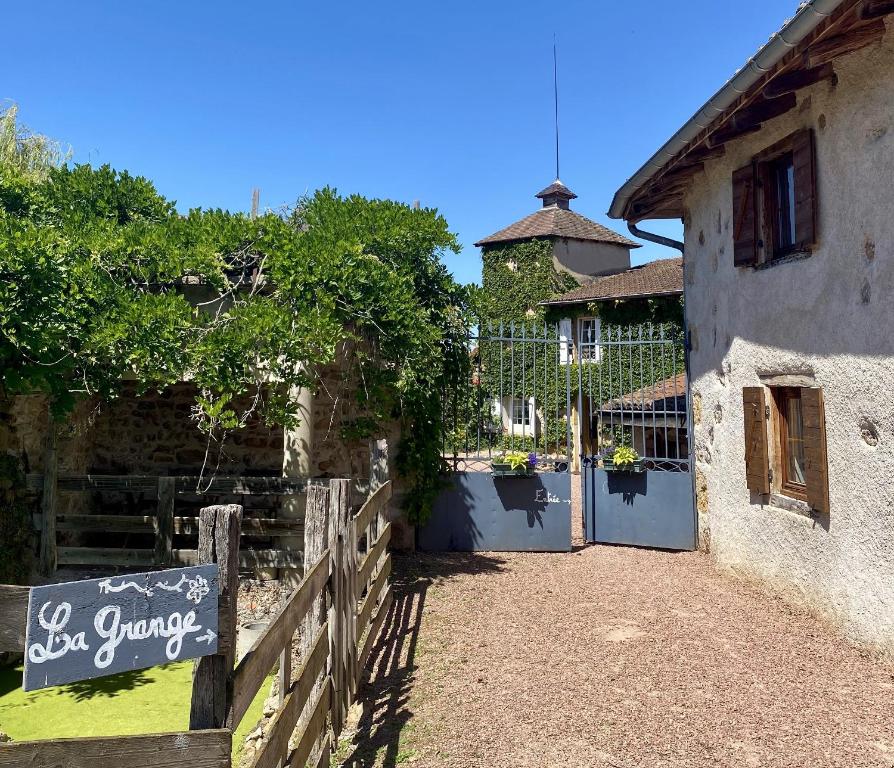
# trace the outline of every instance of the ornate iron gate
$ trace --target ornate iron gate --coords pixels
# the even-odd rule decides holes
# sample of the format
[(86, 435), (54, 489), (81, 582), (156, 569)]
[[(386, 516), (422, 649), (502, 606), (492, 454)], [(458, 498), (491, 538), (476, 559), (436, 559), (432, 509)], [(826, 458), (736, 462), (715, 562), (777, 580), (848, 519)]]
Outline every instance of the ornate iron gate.
[[(696, 548), (696, 521), (692, 475), (691, 438), (685, 344), (682, 331), (675, 323), (602, 327), (597, 334), (578, 334), (575, 350), (577, 372), (582, 494), (585, 536), (588, 541), (685, 550)], [(632, 449), (636, 458), (630, 463), (615, 463), (615, 450), (621, 446)]]
[[(431, 521), (419, 530), (418, 545), (426, 550), (561, 551), (571, 549), (571, 474), (573, 408), (572, 387), (573, 340), (563, 333), (559, 323), (513, 323), (481, 323), (468, 340), (469, 370), (466, 380), (457, 382), (445, 394), (443, 406), (447, 424), (442, 455), (451, 482), (436, 502)], [(494, 464), (506, 458), (507, 452), (525, 456), (527, 466), (512, 472), (495, 471)]]

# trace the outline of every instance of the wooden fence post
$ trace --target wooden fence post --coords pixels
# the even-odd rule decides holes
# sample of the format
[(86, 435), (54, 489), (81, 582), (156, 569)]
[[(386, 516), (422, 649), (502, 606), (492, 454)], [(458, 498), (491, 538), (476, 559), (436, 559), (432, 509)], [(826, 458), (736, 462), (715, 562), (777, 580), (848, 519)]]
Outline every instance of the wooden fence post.
[(242, 506), (233, 504), (201, 508), (199, 522), (198, 564), (218, 562), (219, 567), (220, 597), (219, 608), (218, 653), (199, 659), (194, 670), (190, 718), (190, 730), (198, 730), (230, 727), (232, 716), (232, 695), (230, 678), (234, 665), (236, 646), (236, 620), (238, 585), (239, 541), (241, 528)]
[(156, 565), (170, 566), (172, 558), (172, 552), (175, 500), (175, 477), (158, 477), (158, 495), (156, 516), (154, 522), (155, 544), (155, 555)]
[(40, 572), (45, 575), (50, 575), (55, 571), (57, 563), (56, 538), (57, 476), (58, 464), (56, 444), (56, 425), (51, 411), (48, 415), (48, 430), (46, 438), (44, 457), (44, 466), (41, 505), (42, 516), (40, 550)]
[[(307, 490), (304, 527), (304, 565), (305, 573), (316, 563), (330, 545), (330, 510), (329, 506), (330, 488), (322, 485), (310, 485)], [(325, 591), (305, 617), (301, 645), (301, 661), (307, 659), (319, 631), (327, 619), (326, 596)], [(307, 725), (313, 713), (307, 708), (300, 716), (297, 727), (299, 731)], [(314, 685), (308, 701), (314, 700), (326, 682), (325, 677)]]
[[(347, 677), (351, 668), (346, 664), (348, 649), (354, 645), (354, 637), (348, 634), (349, 624), (347, 618), (349, 603), (348, 591), (349, 587), (345, 565), (346, 555), (352, 546), (356, 548), (356, 541), (346, 544), (346, 536), (350, 514), (350, 480), (331, 480), (329, 498), (330, 568), (332, 593), (329, 614), (330, 656), (330, 674), (332, 682), (332, 691), (330, 712), (334, 738), (336, 743), (343, 727), (347, 708), (345, 701), (349, 685)], [(356, 605), (349, 612), (353, 616)]]

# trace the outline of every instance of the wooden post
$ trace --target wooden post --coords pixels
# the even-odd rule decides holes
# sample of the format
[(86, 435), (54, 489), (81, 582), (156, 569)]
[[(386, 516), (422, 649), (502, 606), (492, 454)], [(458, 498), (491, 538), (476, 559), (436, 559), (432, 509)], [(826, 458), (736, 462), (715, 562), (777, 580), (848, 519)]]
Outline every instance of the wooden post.
[(172, 548), (175, 501), (175, 477), (158, 477), (158, 489), (157, 512), (154, 522), (155, 544), (155, 555), (156, 565), (169, 566), (172, 560)]
[[(310, 485), (307, 490), (304, 526), (304, 560), (305, 572), (316, 563), (330, 545), (330, 511), (329, 507), (330, 488), (320, 485)], [(307, 658), (319, 630), (326, 620), (326, 597), (325, 593), (320, 596), (318, 603), (309, 611), (304, 620), (303, 635), (301, 639), (301, 654), (302, 662)], [(306, 726), (312, 714), (312, 708), (305, 708), (298, 721), (298, 731)], [(314, 700), (325, 683), (325, 679), (313, 686), (309, 701)]]
[(339, 736), (343, 727), (346, 710), (344, 703), (347, 689), (345, 657), (346, 648), (354, 643), (354, 636), (348, 635), (346, 623), (347, 589), (348, 588), (344, 564), (345, 560), (345, 536), (350, 515), (350, 480), (330, 480), (329, 513), (330, 581), (331, 597), (329, 614), (330, 662), (330, 676), (332, 683), (332, 691), (330, 715), (335, 739)]
[(219, 566), (220, 598), (219, 606), (218, 653), (199, 659), (194, 670), (190, 719), (190, 730), (232, 728), (232, 702), (230, 677), (234, 666), (236, 643), (236, 616), (238, 585), (239, 541), (241, 527), (242, 509), (241, 505), (223, 505), (201, 508), (199, 522), (198, 564), (217, 562)]
[(43, 483), (41, 505), (42, 517), (40, 551), (40, 569), (42, 574), (51, 575), (55, 571), (57, 562), (56, 541), (57, 474), (56, 425), (51, 411), (48, 415), (48, 429), (45, 445)]

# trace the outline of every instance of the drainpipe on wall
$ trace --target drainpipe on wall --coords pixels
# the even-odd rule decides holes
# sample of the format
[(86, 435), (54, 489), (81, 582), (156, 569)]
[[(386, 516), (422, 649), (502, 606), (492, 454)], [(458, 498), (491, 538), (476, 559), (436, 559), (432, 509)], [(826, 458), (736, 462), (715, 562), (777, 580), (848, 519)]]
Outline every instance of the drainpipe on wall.
[(641, 230), (634, 222), (628, 222), (628, 229), (634, 236), (651, 242), (678, 250), (682, 253), (684, 252), (684, 243), (671, 238)]

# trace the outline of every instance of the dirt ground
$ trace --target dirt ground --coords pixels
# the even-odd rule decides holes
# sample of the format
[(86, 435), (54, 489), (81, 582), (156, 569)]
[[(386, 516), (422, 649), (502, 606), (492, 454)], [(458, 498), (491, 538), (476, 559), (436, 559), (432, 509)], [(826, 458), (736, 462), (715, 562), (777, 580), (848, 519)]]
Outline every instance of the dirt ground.
[(794, 768), (894, 766), (894, 666), (854, 647), (817, 619), (799, 612), (753, 585), (719, 572), (707, 555), (604, 546), (577, 547), (571, 554), (469, 554), (396, 556), (395, 602), (375, 652), (372, 679), (361, 693), (365, 709), (354, 744), (342, 746), (339, 765), (487, 768), (542, 766), (730, 766)]

